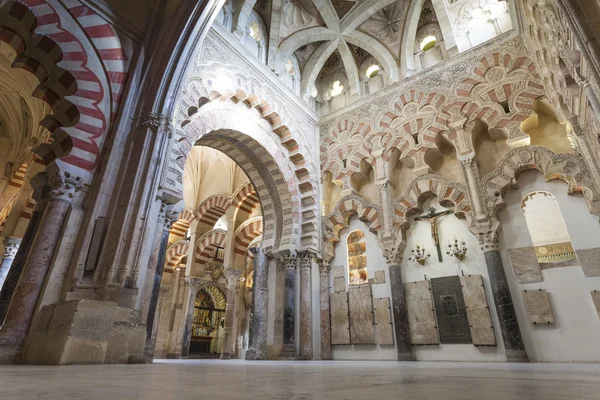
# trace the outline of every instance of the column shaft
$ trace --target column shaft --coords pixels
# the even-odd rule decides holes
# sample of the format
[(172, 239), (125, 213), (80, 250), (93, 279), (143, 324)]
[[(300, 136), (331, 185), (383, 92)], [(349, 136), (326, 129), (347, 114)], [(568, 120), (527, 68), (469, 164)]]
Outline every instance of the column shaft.
[(312, 307), (311, 288), (312, 254), (305, 252), (300, 257), (300, 358), (304, 360), (309, 360), (313, 358), (312, 339)]
[(223, 343), (221, 355), (220, 359), (231, 359), (234, 354), (234, 334), (233, 330), (236, 305), (236, 289), (239, 278), (241, 274), (238, 270), (231, 269), (227, 272), (228, 286), (227, 300), (226, 307), (224, 329)]
[(321, 360), (332, 360), (331, 335), (330, 304), (329, 287), (329, 279), (330, 263), (323, 261), (320, 267), (320, 326), (321, 348)]
[(0, 289), (1, 289), (8, 274), (15, 257), (18, 251), (21, 240), (18, 238), (7, 238), (4, 243), (5, 248), (3, 258), (0, 264)]
[(397, 264), (389, 265), (390, 284), (392, 295), (392, 301), (393, 305), (392, 309), (394, 321), (395, 334), (399, 361), (414, 361), (410, 339), (410, 331), (408, 315), (404, 291), (403, 281), (401, 271), (401, 266)]
[(246, 359), (263, 360), (267, 359), (267, 334), (268, 312), (268, 277), (269, 265), (267, 255), (260, 249), (253, 248), (254, 258), (253, 303), (254, 307), (251, 332), (251, 347), (246, 353)]
[(283, 352), (288, 356), (295, 356), (296, 352), (295, 341), (295, 333), (296, 293), (296, 257), (292, 256), (285, 266), (284, 304), (283, 317)]
[(195, 308), (195, 300), (200, 284), (199, 278), (190, 278), (186, 278), (184, 305), (185, 312), (183, 320), (184, 321), (183, 332), (181, 342), (181, 347), (180, 358), (187, 358), (189, 355), (189, 350), (191, 341), (193, 320)]

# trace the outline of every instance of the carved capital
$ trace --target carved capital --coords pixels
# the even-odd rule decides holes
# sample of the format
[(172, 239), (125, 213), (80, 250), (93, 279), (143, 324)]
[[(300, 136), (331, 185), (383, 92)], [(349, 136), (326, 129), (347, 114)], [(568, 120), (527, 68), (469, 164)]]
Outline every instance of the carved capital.
[(166, 117), (160, 114), (151, 114), (141, 119), (142, 125), (147, 129), (148, 129), (154, 133), (154, 134), (158, 133), (158, 131), (162, 125), (165, 120), (166, 122)]
[(289, 253), (280, 257), (277, 264), (278, 264), (278, 268), (282, 270), (285, 269), (285, 270), (296, 269), (296, 264), (297, 258), (296, 254)]
[(235, 284), (236, 284), (240, 281), (242, 273), (239, 269), (229, 268), (225, 270), (225, 274), (227, 281), (228, 285)]
[(22, 239), (18, 238), (11, 237), (4, 240), (4, 252), (3, 257), (6, 258), (13, 258), (16, 256)]
[(404, 246), (402, 246), (402, 249), (394, 247), (392, 248), (387, 248), (383, 250), (383, 254), (389, 266), (400, 265), (402, 264), (404, 251)]
[(312, 267), (312, 262), (314, 255), (310, 252), (306, 251), (299, 254), (300, 258), (300, 269), (303, 270), (310, 270)]
[(31, 184), (34, 189), (33, 197), (36, 202), (42, 204), (49, 200), (63, 200), (72, 201), (75, 194), (83, 189), (84, 184), (81, 178), (74, 175), (67, 171), (49, 168), (46, 172), (39, 173), (31, 179)]
[(461, 161), (461, 162), (466, 169), (473, 169), (477, 168), (477, 165), (474, 157), (473, 157), (466, 159)]
[(186, 277), (185, 279), (185, 283), (193, 290), (197, 291), (200, 287), (203, 282), (201, 278), (195, 277)]
[(487, 232), (478, 233), (477, 236), (482, 252), (497, 251), (499, 248), (499, 235), (497, 231), (489, 231)]
[(323, 279), (327, 278), (329, 274), (331, 269), (331, 265), (330, 261), (322, 260), (318, 260), (319, 270), (321, 278)]

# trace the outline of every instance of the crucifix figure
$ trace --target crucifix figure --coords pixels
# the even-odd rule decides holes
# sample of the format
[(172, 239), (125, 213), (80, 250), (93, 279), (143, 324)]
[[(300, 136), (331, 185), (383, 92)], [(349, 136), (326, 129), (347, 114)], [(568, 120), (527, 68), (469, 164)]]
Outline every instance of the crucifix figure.
[(442, 254), (439, 242), (439, 237), (437, 227), (437, 219), (454, 212), (451, 210), (447, 210), (436, 213), (435, 208), (431, 207), (428, 214), (425, 214), (415, 218), (415, 220), (428, 220), (431, 225), (431, 232), (435, 245), (437, 249), (438, 259), (441, 263), (442, 259)]

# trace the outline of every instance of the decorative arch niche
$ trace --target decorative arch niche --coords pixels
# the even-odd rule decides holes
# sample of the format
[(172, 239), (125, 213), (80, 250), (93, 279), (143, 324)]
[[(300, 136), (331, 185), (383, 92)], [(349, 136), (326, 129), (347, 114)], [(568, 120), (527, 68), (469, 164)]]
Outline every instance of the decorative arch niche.
[(347, 241), (347, 260), (349, 283), (351, 285), (356, 285), (368, 283), (366, 243), (366, 238), (365, 233), (360, 230), (354, 230), (348, 234)]

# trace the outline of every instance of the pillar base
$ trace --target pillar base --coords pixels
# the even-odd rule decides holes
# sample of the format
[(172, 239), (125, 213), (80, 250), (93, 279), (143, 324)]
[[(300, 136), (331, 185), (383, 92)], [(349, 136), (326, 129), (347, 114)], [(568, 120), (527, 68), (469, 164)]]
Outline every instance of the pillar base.
[(118, 307), (116, 303), (92, 300), (72, 300), (46, 306), (41, 309), (28, 338), (24, 353), (21, 361), (26, 364), (64, 365), (69, 364), (106, 364), (145, 363), (145, 358), (143, 353), (146, 335), (145, 324), (140, 322), (140, 313), (128, 308)]
[(529, 362), (529, 360), (528, 356), (526, 352), (521, 350), (507, 350), (506, 352), (507, 362)]
[(20, 348), (17, 346), (6, 346), (0, 345), (0, 365), (13, 364), (17, 363), (19, 358)]
[(220, 357), (220, 359), (225, 360), (233, 359), (232, 358), (232, 354), (228, 353), (222, 353)]
[(399, 353), (398, 356), (398, 361), (416, 361), (415, 357), (412, 353)]

